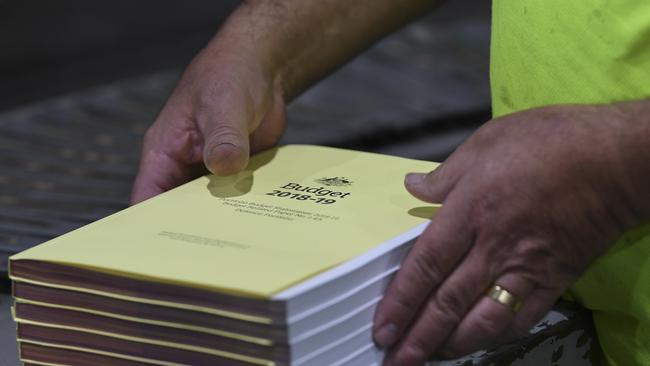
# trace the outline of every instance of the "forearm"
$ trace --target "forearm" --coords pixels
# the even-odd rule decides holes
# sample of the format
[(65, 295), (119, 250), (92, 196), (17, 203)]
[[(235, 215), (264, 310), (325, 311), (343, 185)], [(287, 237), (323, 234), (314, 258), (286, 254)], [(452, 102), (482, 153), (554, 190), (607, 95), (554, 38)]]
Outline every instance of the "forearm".
[(246, 58), (252, 57), (259, 61), (259, 67), (282, 88), (285, 101), (289, 101), (330, 72), (385, 35), (434, 7), (440, 0), (360, 0), (356, 1), (342, 0), (310, 1), (298, 0), (261, 0), (245, 2), (231, 15), (226, 23), (202, 53), (210, 57), (234, 53)]

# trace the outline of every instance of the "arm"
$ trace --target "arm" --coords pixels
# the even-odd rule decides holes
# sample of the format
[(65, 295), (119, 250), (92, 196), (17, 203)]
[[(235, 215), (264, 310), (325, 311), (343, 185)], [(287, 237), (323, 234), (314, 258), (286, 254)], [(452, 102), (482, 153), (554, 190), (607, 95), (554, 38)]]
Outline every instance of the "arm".
[[(235, 11), (222, 30), (208, 46), (208, 49), (218, 50), (224, 45), (228, 53), (243, 45), (250, 46), (249, 57), (259, 61), (262, 68), (279, 81), (284, 92), (285, 99), (289, 102), (296, 96), (323, 77), (387, 34), (431, 9), (439, 1), (431, 0), (412, 0), (396, 2), (392, 0), (356, 1), (347, 1), (335, 0), (310, 2), (298, 0), (270, 1), (261, 0), (246, 3)], [(232, 41), (239, 43), (233, 46)]]
[(433, 7), (439, 0), (371, 0), (355, 1), (339, 0), (317, 1), (289, 0), (259, 0), (244, 2), (230, 17), (213, 39), (194, 59), (153, 125), (145, 136), (139, 173), (132, 194), (132, 202), (138, 202), (183, 183), (196, 176), (205, 166), (213, 173), (221, 175), (233, 174), (246, 166), (249, 153), (269, 148), (279, 140), (285, 125), (285, 105), (310, 86), (380, 38)]

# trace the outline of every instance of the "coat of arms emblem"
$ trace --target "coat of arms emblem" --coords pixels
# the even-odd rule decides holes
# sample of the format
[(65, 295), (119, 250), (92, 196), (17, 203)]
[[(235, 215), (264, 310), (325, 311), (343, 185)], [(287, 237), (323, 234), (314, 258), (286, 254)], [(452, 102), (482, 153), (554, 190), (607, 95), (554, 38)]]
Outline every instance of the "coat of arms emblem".
[(354, 182), (349, 179), (344, 177), (323, 177), (325, 178), (316, 179), (315, 182), (326, 186), (330, 186), (343, 187), (351, 186)]

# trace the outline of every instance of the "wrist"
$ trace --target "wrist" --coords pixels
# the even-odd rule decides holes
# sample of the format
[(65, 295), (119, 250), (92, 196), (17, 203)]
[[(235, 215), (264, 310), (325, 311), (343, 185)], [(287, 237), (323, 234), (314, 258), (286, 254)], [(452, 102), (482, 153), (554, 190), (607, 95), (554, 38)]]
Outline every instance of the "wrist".
[(240, 35), (229, 32), (221, 32), (202, 50), (198, 53), (186, 70), (179, 84), (177, 89), (192, 108), (196, 119), (213, 118), (209, 114), (220, 111), (213, 111), (215, 99), (227, 102), (242, 104), (247, 112), (247, 118), (252, 121), (261, 118), (268, 106), (275, 102), (284, 92), (280, 89), (276, 70), (265, 62), (252, 47), (242, 40)]
[(269, 1), (265, 0), (249, 0), (243, 2), (231, 15), (215, 37), (208, 48), (228, 49), (248, 55), (259, 61), (260, 66), (271, 81), (281, 83), (283, 99), (289, 102), (309, 87), (385, 35), (435, 7), (441, 0), (412, 0), (397, 2), (390, 0), (371, 0), (353, 1), (339, 0), (320, 2), (309, 2), (298, 0)]
[(203, 71), (216, 67), (223, 67), (234, 72), (237, 77), (246, 76), (242, 81), (258, 90), (281, 92), (282, 96), (288, 93), (282, 81), (283, 71), (286, 67), (286, 59), (292, 51), (291, 48), (274, 38), (273, 34), (281, 32), (280, 25), (283, 15), (278, 9), (274, 14), (269, 14), (269, 1), (243, 1), (241, 5), (232, 13), (213, 38), (197, 57), (200, 61)]

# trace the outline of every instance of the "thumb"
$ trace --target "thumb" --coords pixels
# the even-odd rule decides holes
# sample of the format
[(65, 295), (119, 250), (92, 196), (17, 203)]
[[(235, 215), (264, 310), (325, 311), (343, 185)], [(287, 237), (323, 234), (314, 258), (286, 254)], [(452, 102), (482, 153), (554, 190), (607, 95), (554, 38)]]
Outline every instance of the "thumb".
[(208, 120), (201, 123), (204, 140), (203, 160), (206, 167), (211, 172), (216, 175), (224, 176), (234, 174), (242, 170), (247, 166), (250, 152), (249, 131), (249, 123), (252, 118), (243, 106), (239, 109), (235, 102), (230, 104), (229, 106), (222, 109)]
[(415, 197), (426, 202), (433, 203), (442, 203), (454, 187), (456, 180), (449, 176), (447, 167), (443, 164), (434, 170), (428, 173), (410, 173), (406, 175), (404, 184), (407, 190)]
[(222, 125), (217, 127), (213, 133), (206, 139), (203, 156), (204, 163), (208, 170), (216, 175), (225, 176), (234, 174), (242, 170), (247, 166), (249, 157), (249, 141), (247, 131), (238, 129), (234, 126), (228, 125)]

